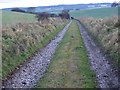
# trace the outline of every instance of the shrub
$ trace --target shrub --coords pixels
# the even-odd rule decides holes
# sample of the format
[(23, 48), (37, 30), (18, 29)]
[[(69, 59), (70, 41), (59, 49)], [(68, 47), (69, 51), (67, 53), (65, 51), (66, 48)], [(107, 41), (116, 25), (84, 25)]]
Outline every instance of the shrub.
[(14, 8), (10, 11), (21, 12), (25, 12), (25, 11), (19, 8)]

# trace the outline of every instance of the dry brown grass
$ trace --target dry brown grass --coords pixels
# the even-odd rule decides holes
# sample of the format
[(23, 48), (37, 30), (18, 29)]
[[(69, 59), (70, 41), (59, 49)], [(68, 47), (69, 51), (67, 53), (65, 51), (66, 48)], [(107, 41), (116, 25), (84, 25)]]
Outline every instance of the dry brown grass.
[(28, 23), (19, 23), (13, 26), (6, 26), (2, 28), (2, 55), (3, 73), (3, 77), (4, 77), (10, 72), (14, 70), (20, 63), (24, 62), (26, 58), (27, 58), (35, 52), (38, 48), (42, 48), (43, 47), (59, 32), (67, 23), (67, 21), (63, 21), (59, 18), (51, 18), (49, 24), (41, 24), (40, 22)]
[(112, 57), (113, 61), (117, 61), (118, 63), (118, 33), (119, 25), (118, 18), (117, 16), (113, 16), (115, 17), (103, 19), (99, 18), (101, 19), (89, 18), (81, 18), (80, 20), (85, 26), (88, 30), (96, 39), (101, 45), (104, 49), (105, 53), (106, 53), (110, 56)]

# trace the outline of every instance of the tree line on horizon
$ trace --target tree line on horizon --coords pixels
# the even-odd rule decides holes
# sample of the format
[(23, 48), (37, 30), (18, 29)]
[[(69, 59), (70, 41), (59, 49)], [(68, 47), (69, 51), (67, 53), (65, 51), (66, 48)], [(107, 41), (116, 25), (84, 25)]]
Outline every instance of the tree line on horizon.
[(27, 11), (25, 11), (19, 8), (14, 8), (10, 11), (20, 12), (25, 13), (36, 14), (36, 16), (36, 17), (38, 21), (42, 20), (46, 20), (44, 19), (48, 20), (50, 16), (51, 17), (60, 17), (62, 19), (70, 19), (70, 17), (69, 10), (62, 10), (61, 13), (58, 14), (45, 12), (38, 12), (36, 13), (35, 11), (35, 7), (29, 7)]
[[(11, 11), (19, 12), (28, 13), (34, 14), (38, 14), (40, 12), (35, 12), (36, 8), (37, 7), (29, 7), (25, 10), (24, 10), (20, 8), (13, 8)], [(119, 2), (113, 1), (115, 2), (111, 3), (111, 7), (119, 7), (120, 5), (120, 0)], [(70, 10), (66, 10), (64, 11), (68, 11)], [(75, 9), (78, 10), (80, 9)], [(53, 14), (53, 16), (54, 16), (54, 15)]]
[(49, 17), (60, 17), (62, 19), (70, 19), (70, 17), (69, 10), (62, 10), (62, 12), (58, 14), (58, 15), (53, 13), (43, 12), (36, 14), (36, 17), (38, 21), (49, 20)]
[(112, 7), (119, 7), (120, 5), (120, 1), (118, 2), (116, 2), (116, 1), (112, 3), (111, 6)]

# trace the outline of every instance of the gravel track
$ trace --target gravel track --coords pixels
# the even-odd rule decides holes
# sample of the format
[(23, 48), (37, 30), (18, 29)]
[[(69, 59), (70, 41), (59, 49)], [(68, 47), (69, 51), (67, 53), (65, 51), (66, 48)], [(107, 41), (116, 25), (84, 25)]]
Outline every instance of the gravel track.
[(81, 22), (77, 21), (78, 25), (79, 25), (80, 31), (86, 47), (88, 52), (89, 59), (91, 64), (92, 69), (95, 71), (97, 80), (98, 82), (98, 87), (103, 88), (118, 88), (119, 86), (117, 73), (116, 75), (115, 72), (113, 68), (111, 66), (106, 58), (100, 51), (100, 50), (94, 42), (90, 37), (87, 32), (86, 32), (84, 28), (80, 23)]
[(62, 39), (64, 36), (64, 35), (68, 29), (68, 28), (70, 25), (72, 21), (71, 20), (67, 26), (66, 24), (66, 27), (61, 31), (59, 33), (56, 37), (52, 40), (51, 41), (48, 45), (37, 53), (32, 59), (33, 60), (31, 60), (22, 67), (15, 73), (11, 76), (11, 78), (4, 82), (3, 83), (3, 88), (30, 88), (34, 87), (39, 80), (44, 74), (52, 58), (53, 54), (54, 54), (57, 47), (59, 43)]

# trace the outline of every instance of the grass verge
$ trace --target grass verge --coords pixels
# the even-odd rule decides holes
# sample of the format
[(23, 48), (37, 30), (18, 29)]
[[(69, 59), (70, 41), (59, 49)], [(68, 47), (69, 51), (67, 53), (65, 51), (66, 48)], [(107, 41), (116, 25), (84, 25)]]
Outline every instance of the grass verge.
[[(43, 37), (41, 38), (43, 39), (39, 39), (38, 43), (33, 44), (33, 42), (31, 46), (26, 49), (28, 50), (19, 53), (19, 55), (15, 55), (15, 53), (14, 49), (18, 49), (13, 46), (13, 48), (12, 45), (11, 46), (12, 48), (8, 48), (8, 49), (2, 51), (2, 79), (4, 79), (12, 73), (10, 72), (12, 72), (18, 68), (20, 66), (26, 61), (27, 61), (28, 58), (32, 56), (35, 52), (42, 48), (50, 42), (50, 40), (54, 38), (60, 30), (62, 30), (67, 23), (68, 22), (64, 22), (63, 24), (55, 26), (57, 27), (55, 28), (49, 32), (49, 29), (46, 29), (46, 33), (47, 33), (49, 34), (47, 34)], [(19, 42), (19, 40), (17, 41), (16, 42), (15, 45), (18, 46), (16, 43)], [(34, 29), (34, 33), (36, 31), (35, 27)], [(40, 33), (42, 30), (39, 30)], [(24, 38), (23, 36), (25, 35), (22, 35), (23, 39)], [(19, 39), (22, 39), (20, 36)], [(28, 47), (25, 45), (24, 45), (24, 46)], [(6, 43), (5, 45), (7, 46)], [(4, 49), (3, 47), (2, 49)]]
[(111, 64), (115, 67), (118, 68), (119, 65), (120, 67), (120, 58), (118, 49), (119, 45), (119, 38), (117, 37), (119, 37), (118, 33), (119, 33), (118, 29), (119, 31), (119, 26), (118, 17), (107, 18), (101, 19), (100, 18), (98, 19), (93, 18), (91, 20), (90, 17), (86, 18), (84, 18), (78, 19), (82, 22), (81, 23), (86, 29), (88, 33), (91, 37), (96, 43), (99, 48), (100, 48), (102, 53), (105, 54), (105, 55), (108, 59)]
[(51, 63), (45, 75), (38, 83), (36, 87), (39, 88), (91, 88), (96, 87), (95, 76), (94, 72), (92, 70), (91, 72), (89, 61), (88, 63), (88, 58), (85, 46), (84, 45), (83, 41), (80, 35), (80, 31), (76, 22), (74, 20), (65, 35), (62, 41), (58, 47)]

